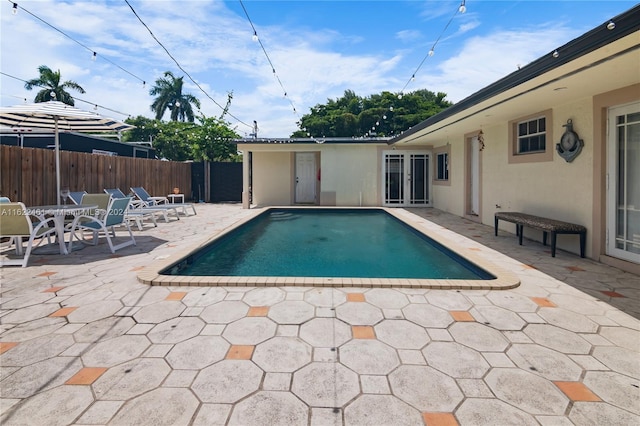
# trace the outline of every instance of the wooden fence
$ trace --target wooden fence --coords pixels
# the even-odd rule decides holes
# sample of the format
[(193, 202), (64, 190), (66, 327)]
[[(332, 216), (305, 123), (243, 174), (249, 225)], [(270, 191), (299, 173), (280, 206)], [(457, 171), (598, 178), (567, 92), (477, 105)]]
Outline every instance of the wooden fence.
[[(60, 151), (61, 179), (61, 188), (67, 187), (72, 191), (86, 191), (90, 193), (101, 193), (106, 188), (119, 188), (127, 194), (131, 186), (143, 186), (152, 195), (158, 196), (169, 194), (177, 187), (185, 196), (185, 201), (191, 199), (191, 163), (185, 163), (137, 158), (99, 155), (67, 151)], [(53, 150), (0, 145), (0, 195), (8, 197), (13, 201), (22, 201), (28, 206), (57, 204), (56, 193), (55, 154)]]

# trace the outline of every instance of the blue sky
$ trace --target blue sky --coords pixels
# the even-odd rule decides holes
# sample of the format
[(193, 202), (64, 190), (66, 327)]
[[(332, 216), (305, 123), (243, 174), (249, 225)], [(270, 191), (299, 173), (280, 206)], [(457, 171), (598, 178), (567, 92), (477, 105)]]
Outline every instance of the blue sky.
[[(423, 89), (447, 93), (449, 101), (456, 102), (636, 5), (636, 1), (593, 1), (502, 1), (466, 0), (466, 13), (456, 13), (462, 1), (370, 1), (244, 0), (244, 6), (276, 71), (276, 79), (259, 43), (252, 40), (253, 30), (240, 1), (174, 0), (128, 0), (136, 12), (177, 61), (202, 88), (203, 92), (185, 76), (185, 91), (201, 99), (203, 114), (218, 117), (230, 91), (234, 93), (228, 120), (242, 137), (251, 131), (248, 125), (257, 120), (261, 137), (285, 137), (297, 130), (296, 121), (313, 106), (341, 96), (348, 89), (363, 97), (385, 91), (397, 92)], [(5, 106), (33, 100), (36, 91), (25, 91), (22, 80), (38, 77), (37, 67), (43, 64), (61, 72), (64, 80), (74, 80), (87, 90), (75, 105), (86, 110), (98, 105), (98, 112), (122, 120), (128, 115), (153, 117), (149, 88), (167, 69), (177, 76), (185, 75), (137, 19), (125, 1), (78, 1), (44, 0), (18, 1), (19, 13), (12, 15), (12, 2), (0, 0), (0, 102)], [(432, 56), (426, 55), (439, 38)], [(97, 60), (91, 61), (92, 51), (97, 52)], [(72, 41), (48, 25), (69, 35)], [(46, 24), (30, 15), (27, 11), (41, 18)], [(424, 63), (411, 79), (423, 59)]]

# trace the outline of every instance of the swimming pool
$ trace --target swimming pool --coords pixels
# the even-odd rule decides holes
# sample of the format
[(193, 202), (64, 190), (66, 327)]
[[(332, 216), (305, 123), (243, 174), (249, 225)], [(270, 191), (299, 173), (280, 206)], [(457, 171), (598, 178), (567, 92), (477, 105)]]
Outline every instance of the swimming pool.
[[(303, 207), (281, 209), (271, 208), (261, 209), (229, 230), (206, 240), (181, 254), (160, 260), (138, 274), (140, 282), (155, 285), (277, 286), (282, 285), (307, 286), (383, 286), (475, 289), (512, 288), (519, 284), (518, 279), (512, 274), (484, 260), (472, 251), (452, 245), (450, 240), (438, 233), (431, 223), (401, 209), (371, 208), (324, 208)], [(429, 266), (428, 258), (438, 259)], [(342, 223), (343, 228), (335, 227), (335, 223)]]

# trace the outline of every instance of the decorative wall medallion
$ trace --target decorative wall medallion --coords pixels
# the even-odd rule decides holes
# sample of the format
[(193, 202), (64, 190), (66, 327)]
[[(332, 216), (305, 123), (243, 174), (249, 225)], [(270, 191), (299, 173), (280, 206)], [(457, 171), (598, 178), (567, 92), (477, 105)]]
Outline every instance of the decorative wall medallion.
[(556, 149), (559, 155), (568, 162), (572, 162), (580, 153), (584, 144), (583, 140), (579, 139), (578, 134), (573, 129), (572, 119), (568, 119), (566, 124), (562, 126), (567, 128), (561, 138), (560, 143), (556, 144)]

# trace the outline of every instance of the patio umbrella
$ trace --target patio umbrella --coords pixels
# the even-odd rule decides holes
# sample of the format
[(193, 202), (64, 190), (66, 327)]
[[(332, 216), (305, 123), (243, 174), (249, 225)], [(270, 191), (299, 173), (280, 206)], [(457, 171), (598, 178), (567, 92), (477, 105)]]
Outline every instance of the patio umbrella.
[(96, 113), (82, 110), (58, 101), (50, 101), (46, 102), (25, 104), (6, 107), (0, 107), (0, 124), (12, 128), (26, 128), (53, 129), (54, 133), (55, 147), (57, 204), (59, 202), (60, 192), (60, 175), (59, 134), (60, 130), (80, 132), (97, 132), (120, 131), (131, 129), (135, 127), (110, 118), (104, 117)]

